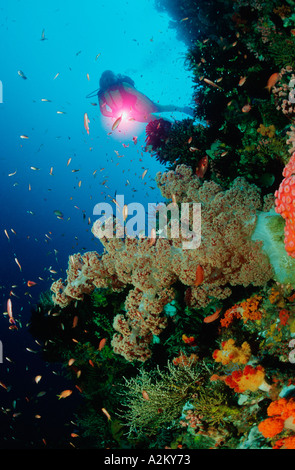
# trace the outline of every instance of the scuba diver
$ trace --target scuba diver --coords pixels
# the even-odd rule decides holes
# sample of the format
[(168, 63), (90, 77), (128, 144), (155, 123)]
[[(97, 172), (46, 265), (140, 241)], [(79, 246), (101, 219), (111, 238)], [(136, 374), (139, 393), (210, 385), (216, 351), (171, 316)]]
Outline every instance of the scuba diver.
[(101, 113), (107, 117), (117, 118), (124, 113), (130, 119), (140, 122), (146, 123), (159, 118), (152, 113), (170, 112), (177, 111), (193, 116), (193, 109), (189, 107), (180, 107), (172, 105), (161, 105), (155, 103), (142, 93), (136, 90), (134, 82), (130, 77), (121, 74), (115, 75), (111, 70), (107, 70), (102, 73), (99, 83), (100, 88), (91, 93), (87, 98), (94, 97), (97, 93)]

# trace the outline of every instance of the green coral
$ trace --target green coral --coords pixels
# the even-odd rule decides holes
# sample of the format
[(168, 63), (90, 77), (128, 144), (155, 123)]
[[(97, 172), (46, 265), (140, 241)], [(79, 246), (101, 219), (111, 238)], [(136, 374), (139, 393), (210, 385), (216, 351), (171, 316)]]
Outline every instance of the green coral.
[(218, 390), (209, 391), (207, 389), (206, 392), (202, 391), (196, 395), (198, 396), (193, 400), (192, 404), (194, 408), (194, 412), (201, 415), (203, 420), (210, 426), (216, 426), (224, 424), (227, 422), (234, 422), (240, 414), (240, 410), (236, 407), (230, 406), (228, 403), (228, 399), (226, 395)]
[(141, 369), (139, 375), (128, 380), (125, 378), (124, 403), (124, 409), (121, 414), (121, 418), (128, 428), (130, 434), (135, 433), (139, 435), (143, 433), (156, 434), (161, 427), (178, 426), (177, 421), (181, 414), (181, 410), (186, 401), (199, 389), (203, 380), (202, 366), (197, 367), (190, 365), (182, 367), (177, 367), (168, 362), (167, 369), (162, 371), (159, 367), (149, 372)]
[(91, 299), (94, 307), (105, 307), (108, 305), (107, 292), (105, 289), (96, 289), (92, 292), (91, 297)]

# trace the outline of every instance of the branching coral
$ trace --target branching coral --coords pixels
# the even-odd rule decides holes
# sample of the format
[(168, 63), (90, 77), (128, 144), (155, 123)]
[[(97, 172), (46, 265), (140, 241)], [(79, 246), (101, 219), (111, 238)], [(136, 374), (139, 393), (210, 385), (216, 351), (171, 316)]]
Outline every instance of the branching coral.
[(185, 421), (180, 424), (186, 424), (193, 428), (199, 428), (204, 432), (204, 427), (213, 426), (217, 427), (219, 425), (230, 421), (236, 419), (238, 413), (238, 409), (232, 407), (228, 404), (228, 400), (225, 394), (217, 390), (215, 391), (209, 390), (207, 393), (203, 392), (197, 393), (195, 398), (192, 401), (193, 408), (188, 410), (185, 414)]
[(125, 385), (122, 391), (124, 395), (123, 403), (125, 408), (122, 413), (122, 419), (128, 425), (130, 435), (134, 432), (140, 435), (145, 432), (156, 433), (160, 426), (177, 425), (176, 421), (181, 414), (181, 410), (186, 402), (198, 389), (203, 380), (202, 374), (203, 370), (202, 366), (195, 367), (191, 363), (182, 367), (176, 367), (169, 363), (166, 370), (157, 369), (150, 372), (145, 371), (141, 369), (140, 374), (135, 378), (129, 380), (125, 379)]

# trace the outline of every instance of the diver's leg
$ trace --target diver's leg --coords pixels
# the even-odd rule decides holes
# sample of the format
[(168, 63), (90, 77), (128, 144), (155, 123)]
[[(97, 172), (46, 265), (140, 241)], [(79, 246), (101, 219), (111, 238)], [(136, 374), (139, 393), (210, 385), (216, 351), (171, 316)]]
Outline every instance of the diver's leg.
[(194, 117), (194, 113), (193, 109), (187, 106), (186, 107), (182, 107), (171, 105), (163, 105), (157, 104), (158, 111), (156, 112), (174, 112), (172, 111), (181, 112), (187, 114), (193, 117)]

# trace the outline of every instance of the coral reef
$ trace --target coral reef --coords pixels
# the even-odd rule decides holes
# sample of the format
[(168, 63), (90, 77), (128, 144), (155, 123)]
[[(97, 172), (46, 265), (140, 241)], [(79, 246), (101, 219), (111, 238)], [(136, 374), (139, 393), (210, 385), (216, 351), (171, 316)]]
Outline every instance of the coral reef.
[[(188, 119), (171, 124), (160, 119), (147, 124), (146, 150), (151, 152), (163, 165), (163, 170), (155, 175), (155, 181), (163, 198), (170, 204), (162, 226), (160, 216), (153, 235), (129, 237), (118, 219), (108, 219), (112, 236), (103, 235), (101, 221), (94, 222), (92, 232), (102, 243), (104, 251), (70, 255), (65, 279), (59, 278), (51, 285), (52, 299), (45, 295), (34, 315), (31, 329), (44, 346), (47, 357), (63, 361), (67, 372), (85, 399), (85, 410), (78, 420), (85, 436), (93, 436), (97, 446), (112, 448), (164, 448), (168, 449), (239, 448), (294, 449), (295, 343), (295, 128), (294, 124), (295, 104), (295, 15), (290, 1), (247, 0), (194, 2), (187, 0), (156, 0), (157, 8), (168, 11), (172, 18), (171, 23), (188, 47), (185, 63), (194, 80), (193, 99), (198, 122)], [(182, 230), (175, 234), (175, 227), (181, 223)]]

